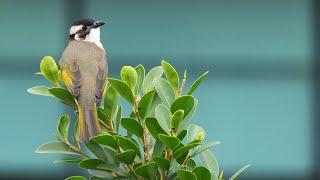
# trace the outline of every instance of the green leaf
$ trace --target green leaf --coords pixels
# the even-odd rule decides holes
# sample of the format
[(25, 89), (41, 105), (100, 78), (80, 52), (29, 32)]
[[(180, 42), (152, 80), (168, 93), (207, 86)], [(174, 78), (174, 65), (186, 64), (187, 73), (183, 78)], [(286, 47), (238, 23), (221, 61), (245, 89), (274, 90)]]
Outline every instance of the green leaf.
[(63, 159), (55, 160), (54, 163), (78, 163), (83, 160), (79, 158), (61, 158)]
[(76, 109), (77, 107), (77, 105), (73, 97), (70, 93), (70, 92), (62, 88), (50, 88), (49, 91), (52, 95), (59, 99), (64, 103)]
[(189, 125), (187, 138), (188, 142), (191, 142), (197, 140), (203, 140), (205, 136), (205, 131), (202, 127), (195, 124), (190, 124), (192, 125)]
[(111, 86), (109, 86), (106, 91), (104, 99), (104, 110), (108, 121), (113, 121), (113, 119), (117, 110), (119, 99), (119, 93)]
[(152, 157), (159, 156), (161, 156), (163, 152), (165, 149), (165, 145), (158, 139), (156, 139), (154, 144), (152, 153)]
[(120, 147), (121, 147), (125, 150), (135, 150), (138, 156), (141, 157), (140, 151), (139, 148), (136, 143), (135, 143), (131, 140), (128, 138), (121, 136), (117, 136)]
[(107, 167), (104, 161), (103, 161), (99, 159), (88, 159), (84, 160), (79, 163), (79, 167), (87, 169), (90, 169), (103, 171), (110, 172), (112, 169), (107, 168)]
[(35, 86), (33, 87), (32, 87), (28, 89), (27, 88), (27, 92), (31, 93), (29, 94), (44, 96), (53, 96), (50, 92), (49, 94), (48, 88), (49, 90), (49, 87), (43, 86)]
[(93, 141), (90, 141), (90, 143), (85, 144), (90, 151), (99, 159), (104, 161), (106, 167), (105, 166), (105, 170), (106, 168), (114, 170), (115, 170), (119, 167), (120, 163), (115, 157), (116, 151), (113, 149), (106, 146), (101, 146)]
[(152, 179), (156, 179), (157, 169), (158, 169), (157, 165), (158, 164), (154, 162), (150, 162), (150, 163), (142, 165), (136, 168), (135, 171), (137, 174), (143, 177), (148, 178), (154, 180)]
[(155, 111), (155, 116), (158, 121), (159, 125), (167, 132), (171, 131), (170, 130), (170, 126), (172, 115), (169, 109), (165, 106), (161, 104), (160, 104), (156, 106)]
[(218, 145), (221, 143), (218, 141), (212, 141), (204, 145), (199, 146), (193, 153), (191, 156), (192, 157), (194, 157), (206, 150), (216, 145)]
[(160, 168), (165, 171), (168, 170), (169, 170), (170, 166), (170, 161), (167, 159), (163, 157), (158, 156), (154, 156), (153, 159), (153, 161), (157, 163)]
[(82, 176), (72, 176), (65, 179), (66, 180), (86, 180), (88, 179)]
[(121, 153), (116, 154), (116, 158), (120, 161), (126, 163), (124, 164), (128, 164), (131, 165), (134, 161), (136, 155), (136, 151), (134, 150), (129, 150), (125, 151)]
[(139, 123), (138, 121), (132, 118), (122, 118), (121, 123), (121, 124), (125, 129), (134, 134), (138, 137), (141, 138), (143, 137), (143, 128)]
[(181, 141), (184, 139), (187, 134), (188, 131), (186, 130), (182, 130), (177, 136), (177, 138)]
[(170, 106), (175, 99), (176, 97), (175, 92), (171, 84), (166, 80), (162, 78), (159, 78), (154, 81), (155, 88), (157, 92), (164, 104), (165, 105), (168, 107), (170, 107)]
[(177, 172), (177, 174), (179, 178), (179, 180), (197, 180), (196, 176), (193, 172), (181, 169), (180, 168)]
[(143, 81), (145, 77), (145, 69), (143, 65), (139, 64), (139, 65), (135, 67), (135, 69), (137, 73), (138, 77), (137, 84), (135, 89), (135, 93), (138, 94), (139, 94), (140, 91), (142, 86)]
[(171, 128), (176, 130), (180, 127), (179, 126), (183, 119), (184, 115), (184, 111), (182, 110), (178, 110), (175, 112), (174, 113), (171, 120)]
[(157, 120), (158, 119), (152, 118), (147, 118), (145, 121), (146, 126), (151, 134), (155, 139), (158, 139), (158, 134), (166, 134), (166, 133), (160, 126)]
[(194, 105), (194, 101), (195, 101), (193, 97), (194, 96), (185, 95), (187, 96), (182, 96), (176, 99), (172, 104), (170, 108), (171, 113), (175, 113), (176, 111), (181, 109), (182, 110), (184, 111), (184, 117), (186, 117), (191, 111)]
[(190, 159), (187, 160), (186, 164), (187, 170), (191, 170), (195, 168), (196, 167), (196, 163), (195, 160), (194, 160), (190, 158)]
[(213, 175), (213, 176), (217, 178), (219, 174), (219, 167), (218, 162), (214, 154), (209, 150), (206, 150), (201, 153), (200, 154), (200, 159), (206, 168), (210, 170), (210, 171)]
[(201, 75), (201, 76), (197, 78), (193, 84), (191, 86), (187, 94), (190, 95), (192, 95), (194, 92), (198, 87), (201, 83), (206, 77), (209, 71), (206, 71), (206, 72)]
[(79, 155), (78, 153), (71, 151), (70, 147), (69, 146), (59, 142), (51, 142), (42, 145), (37, 148), (35, 152), (38, 153), (51, 153), (66, 154), (70, 154)]
[(62, 115), (59, 120), (57, 126), (57, 136), (61, 139), (66, 140), (64, 141), (68, 141), (68, 132), (70, 123), (69, 116), (67, 115)]
[(163, 73), (163, 70), (161, 66), (157, 66), (157, 67), (152, 68), (146, 75), (143, 82), (142, 86), (142, 90), (143, 89), (145, 93), (153, 89), (154, 85), (154, 80), (155, 80), (161, 77)]
[(102, 171), (98, 170), (90, 169), (88, 171), (92, 176), (91, 175), (90, 180), (100, 180), (111, 179), (115, 176), (110, 172)]
[(176, 150), (175, 151), (173, 156), (177, 159), (178, 158), (185, 153), (194, 148), (195, 148), (195, 147), (200, 145), (200, 143), (192, 143), (190, 144), (189, 144), (185, 146), (181, 147)]
[(130, 87), (133, 92), (135, 91), (136, 83), (137, 85), (138, 76), (136, 71), (135, 68), (134, 68), (130, 66), (123, 66), (121, 70), (121, 78), (123, 81), (124, 82)]
[(155, 93), (155, 91), (153, 90), (148, 92), (141, 98), (141, 99), (138, 106), (138, 110), (141, 118), (144, 119), (148, 116), (150, 115), (152, 109), (151, 108)]
[(194, 168), (192, 172), (195, 174), (198, 180), (211, 180), (211, 174), (209, 170), (207, 168), (199, 166), (199, 167)]
[(99, 135), (91, 138), (91, 141), (93, 141), (99, 144), (103, 145), (108, 146), (114, 149), (118, 149), (116, 148), (118, 147), (116, 138), (109, 134), (101, 134), (103, 135)]
[(40, 65), (40, 70), (42, 74), (45, 78), (51, 82), (56, 85), (58, 82), (58, 67), (53, 57), (49, 56), (46, 56), (41, 60)]
[(172, 85), (177, 92), (179, 88), (179, 76), (177, 72), (172, 65), (167, 62), (164, 60), (162, 60), (161, 63), (162, 67), (164, 71), (164, 73), (166, 77)]
[(118, 111), (116, 117), (116, 132), (119, 133), (120, 125), (121, 124), (122, 110), (121, 106), (119, 106)]
[(180, 140), (178, 138), (162, 134), (159, 134), (158, 136), (161, 142), (169, 149), (173, 149), (179, 145), (180, 144)]
[(232, 175), (232, 178), (231, 176), (229, 180), (234, 180), (238, 178), (245, 170), (251, 166), (252, 165), (248, 164), (239, 169), (236, 173)]
[(108, 122), (109, 120), (107, 117), (105, 110), (102, 108), (98, 108), (97, 113), (99, 119), (100, 119), (104, 122)]
[(134, 96), (130, 88), (127, 84), (122, 81), (116, 79), (108, 78), (109, 83), (110, 83), (115, 90), (123, 97), (132, 105), (134, 104)]

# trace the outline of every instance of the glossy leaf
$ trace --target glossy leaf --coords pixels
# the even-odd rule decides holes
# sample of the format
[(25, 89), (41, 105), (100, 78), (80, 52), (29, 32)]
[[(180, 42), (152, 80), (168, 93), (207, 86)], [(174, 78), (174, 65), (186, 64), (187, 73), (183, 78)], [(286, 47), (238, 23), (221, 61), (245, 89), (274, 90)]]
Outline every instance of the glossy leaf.
[(121, 124), (125, 129), (134, 134), (138, 137), (141, 138), (143, 137), (143, 128), (140, 123), (136, 120), (132, 118), (123, 118), (122, 117)]
[(166, 134), (166, 133), (160, 126), (157, 120), (158, 119), (152, 118), (147, 118), (145, 121), (146, 126), (151, 134), (155, 139), (158, 139), (158, 134)]
[(175, 113), (176, 111), (181, 109), (182, 110), (184, 111), (184, 117), (186, 117), (191, 111), (194, 105), (194, 98), (191, 96), (182, 96), (178, 98), (172, 103), (172, 104), (170, 108), (171, 113)]
[(52, 142), (41, 145), (37, 148), (35, 152), (38, 153), (54, 153), (63, 154), (67, 154), (80, 155), (77, 153), (72, 151), (69, 146), (59, 142)]
[(144, 119), (149, 116), (150, 113), (152, 109), (151, 108), (155, 93), (155, 91), (153, 90), (148, 92), (141, 98), (141, 99), (139, 103), (138, 108), (139, 114), (142, 119)]
[(134, 161), (136, 155), (136, 151), (134, 150), (128, 150), (126, 151), (125, 151), (121, 153), (116, 154), (115, 158), (116, 157), (119, 161), (126, 163), (124, 164), (128, 164), (131, 165)]
[(154, 162), (150, 162), (150, 163), (142, 165), (136, 168), (135, 171), (137, 174), (143, 177), (150, 179), (156, 179), (157, 169), (158, 169), (157, 165), (158, 164)]
[(109, 86), (106, 91), (104, 99), (104, 110), (108, 121), (113, 121), (113, 119), (117, 111), (118, 106), (119, 98), (120, 97), (118, 92), (111, 86)]
[(200, 154), (200, 158), (204, 166), (208, 169), (209, 169), (213, 176), (218, 177), (219, 173), (219, 167), (218, 162), (214, 154), (209, 150), (206, 150), (201, 153)]
[(143, 81), (145, 77), (145, 69), (143, 65), (139, 64), (139, 65), (135, 67), (135, 71), (136, 69), (138, 79), (137, 80), (137, 84), (135, 89), (135, 93), (138, 94), (139, 94), (140, 91), (142, 86)]
[(134, 96), (131, 89), (130, 89), (129, 85), (128, 85), (122, 81), (116, 79), (108, 78), (108, 81), (117, 92), (126, 100), (132, 105), (134, 104)]
[(190, 158), (190, 159), (187, 160), (186, 164), (187, 170), (192, 170), (196, 167), (196, 163), (195, 160), (194, 160)]
[(183, 119), (184, 115), (184, 111), (182, 110), (178, 110), (175, 112), (174, 113), (171, 120), (171, 128), (177, 130), (179, 126)]
[(78, 163), (83, 160), (79, 158), (61, 158), (63, 159), (55, 160), (54, 163)]
[(104, 171), (109, 172), (113, 169), (109, 169), (106, 165), (105, 162), (99, 159), (87, 159), (85, 160), (84, 160), (79, 163), (79, 167), (87, 169), (96, 170)]
[(54, 84), (57, 84), (58, 82), (58, 67), (53, 57), (49, 56), (45, 56), (41, 61), (40, 66), (40, 70), (43, 76), (47, 79)]
[(76, 109), (77, 107), (77, 105), (73, 97), (70, 93), (70, 92), (62, 88), (50, 88), (48, 91), (54, 96), (59, 99), (64, 103), (70, 106), (71, 106)]
[(206, 77), (209, 71), (206, 71), (206, 72), (201, 75), (201, 76), (197, 78), (193, 84), (191, 85), (190, 89), (189, 89), (187, 94), (190, 95), (192, 95), (194, 92), (198, 87), (201, 83)]
[(191, 156), (192, 157), (194, 157), (198, 155), (204, 151), (216, 145), (218, 145), (221, 143), (218, 141), (212, 141), (208, 143), (200, 146), (195, 150)]
[(177, 136), (177, 138), (181, 141), (184, 139), (187, 134), (187, 130), (182, 130)]
[(132, 91), (134, 91), (137, 83), (138, 77), (137, 73), (135, 69), (136, 68), (134, 68), (130, 66), (123, 66), (121, 70), (121, 78), (123, 81), (124, 82), (130, 87)]
[(196, 175), (197, 179), (198, 180), (211, 180), (211, 175), (210, 171), (207, 168), (200, 166), (195, 168), (191, 171)]
[(158, 105), (157, 105), (155, 109), (155, 113), (156, 119), (157, 119), (160, 126), (167, 132), (171, 131), (170, 130), (170, 126), (172, 115), (169, 109), (165, 106), (161, 104), (160, 104)]
[(86, 180), (88, 179), (82, 176), (72, 176), (70, 177), (69, 177), (63, 180)]
[(92, 141), (89, 141), (91, 142), (86, 144), (86, 145), (89, 150), (99, 159), (104, 161), (106, 168), (114, 170), (118, 168), (119, 166), (119, 161), (115, 159), (115, 157), (116, 151), (113, 149), (106, 146), (101, 146), (98, 144)]
[(99, 144), (111, 147), (111, 148), (116, 149), (118, 145), (117, 146), (117, 142), (116, 138), (109, 134), (101, 134), (103, 135), (99, 135), (91, 138), (91, 141), (93, 141)]
[(173, 149), (179, 145), (180, 144), (180, 140), (178, 138), (162, 134), (159, 134), (158, 136), (161, 142), (169, 149)]
[(252, 165), (248, 164), (239, 169), (236, 173), (231, 176), (229, 180), (234, 180), (238, 178), (243, 172), (251, 166)]
[(157, 163), (160, 168), (165, 171), (168, 170), (169, 170), (170, 166), (170, 161), (167, 159), (163, 157), (158, 156), (154, 156), (156, 157), (153, 157), (153, 161)]
[(189, 125), (187, 137), (188, 142), (191, 142), (197, 140), (203, 140), (205, 136), (205, 131), (202, 127), (195, 124), (190, 124), (192, 125)]
[(180, 168), (177, 172), (177, 176), (179, 177), (179, 180), (197, 180), (196, 176), (193, 172), (181, 169)]
[(174, 158), (178, 159), (176, 158), (178, 158), (185, 153), (194, 148), (195, 148), (195, 147), (200, 145), (200, 143), (191, 143), (193, 144), (189, 144), (185, 146), (178, 148), (180, 149), (175, 150), (174, 154)]
[(69, 116), (68, 115), (64, 115), (62, 116), (61, 116), (58, 122), (57, 127), (57, 134), (58, 138), (62, 139), (63, 140), (68, 141), (68, 133), (70, 122)]
[(116, 117), (116, 124), (115, 122), (116, 128), (116, 132), (119, 133), (120, 126), (121, 122), (122, 114), (122, 110), (121, 106), (119, 106), (118, 111)]
[(146, 75), (143, 82), (142, 87), (143, 91), (146, 92), (147, 92), (153, 89), (154, 85), (154, 80), (155, 80), (161, 77), (163, 73), (163, 70), (161, 66), (157, 66), (157, 67), (152, 68)]
[(179, 88), (179, 76), (177, 72), (172, 65), (167, 62), (164, 60), (162, 60), (161, 63), (162, 67), (164, 71), (164, 73), (169, 82), (170, 82), (176, 91), (177, 92)]
[(163, 103), (168, 107), (170, 107), (172, 103), (175, 99), (176, 97), (175, 92), (171, 84), (166, 80), (162, 78), (158, 78), (160, 79), (156, 79), (154, 83), (155, 87), (155, 88)]
[(118, 140), (120, 147), (121, 147), (125, 150), (135, 150), (138, 156), (141, 157), (140, 151), (138, 145), (128, 138), (121, 136), (116, 137), (118, 138)]
[(44, 96), (54, 96), (48, 91), (49, 87), (45, 86), (35, 86), (33, 87), (32, 87), (28, 89), (27, 88), (27, 92), (31, 93), (29, 94)]

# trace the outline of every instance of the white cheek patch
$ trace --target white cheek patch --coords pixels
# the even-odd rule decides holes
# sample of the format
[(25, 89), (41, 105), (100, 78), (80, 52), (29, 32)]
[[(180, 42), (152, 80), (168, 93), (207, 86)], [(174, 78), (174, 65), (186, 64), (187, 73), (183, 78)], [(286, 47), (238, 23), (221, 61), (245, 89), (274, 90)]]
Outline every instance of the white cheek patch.
[(72, 26), (69, 31), (69, 33), (70, 35), (75, 34), (80, 30), (82, 29), (83, 25), (75, 25), (77, 26)]
[(100, 28), (98, 27), (99, 28), (95, 28), (91, 29), (89, 34), (85, 37), (85, 41), (91, 42), (96, 44), (97, 45), (101, 48), (103, 48), (101, 43), (100, 40)]

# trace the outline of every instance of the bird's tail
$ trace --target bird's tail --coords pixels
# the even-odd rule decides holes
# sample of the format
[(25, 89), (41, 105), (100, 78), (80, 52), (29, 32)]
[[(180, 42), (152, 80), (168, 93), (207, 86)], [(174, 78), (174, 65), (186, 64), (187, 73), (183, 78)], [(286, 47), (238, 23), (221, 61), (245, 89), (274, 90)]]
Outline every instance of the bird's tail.
[(80, 105), (78, 105), (79, 116), (77, 132), (77, 135), (81, 143), (88, 143), (91, 137), (98, 135), (99, 135), (100, 131), (100, 127), (99, 122), (97, 115), (96, 104), (94, 104), (94, 107), (89, 109), (87, 109)]

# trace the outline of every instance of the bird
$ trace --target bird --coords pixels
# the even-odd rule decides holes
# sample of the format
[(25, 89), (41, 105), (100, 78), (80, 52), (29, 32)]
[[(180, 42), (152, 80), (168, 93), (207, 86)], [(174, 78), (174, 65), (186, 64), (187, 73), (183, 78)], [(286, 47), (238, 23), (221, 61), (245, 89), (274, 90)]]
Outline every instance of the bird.
[(73, 22), (69, 30), (69, 41), (61, 56), (59, 64), (60, 66), (62, 79), (66, 87), (74, 98), (77, 104), (78, 117), (77, 136), (78, 140), (83, 143), (89, 143), (91, 137), (99, 135), (101, 130), (97, 114), (97, 110), (103, 98), (103, 94), (106, 84), (107, 70), (108, 72), (106, 52), (100, 40), (100, 27), (106, 24), (102, 21), (96, 21), (92, 19), (83, 19)]

